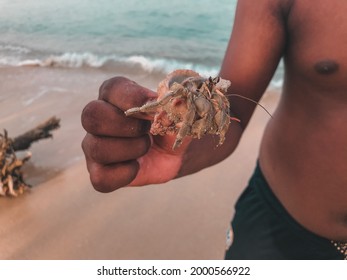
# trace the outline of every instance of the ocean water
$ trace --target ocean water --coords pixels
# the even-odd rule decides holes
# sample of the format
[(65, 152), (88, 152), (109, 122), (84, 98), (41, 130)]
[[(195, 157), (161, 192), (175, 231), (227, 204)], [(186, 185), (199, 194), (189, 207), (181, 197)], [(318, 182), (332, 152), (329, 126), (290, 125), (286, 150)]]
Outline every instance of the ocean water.
[(222, 0), (218, 1), (208, 0), (193, 1), (179, 0), (166, 1), (152, 0), (98, 0), (52, 0), (48, 1), (38, 0), (0, 0), (0, 66), (17, 66), (30, 65), (64, 67), (89, 67), (113, 69), (129, 69), (148, 72), (157, 71), (167, 72), (177, 68), (190, 68), (206, 74), (217, 73), (224, 54), (232, 27), (236, 0)]
[[(202, 0), (198, 1), (176, 0), (169, 1), (149, 0), (52, 0), (48, 1), (40, 0), (0, 0), (0, 67), (33, 65), (42, 67), (87, 68), (98, 68), (126, 74), (131, 73), (160, 73), (165, 74), (175, 69), (182, 68), (187, 68), (195, 70), (204, 75), (216, 75), (219, 70), (229, 38), (233, 23), (237, 0)], [(274, 86), (281, 87), (283, 68), (281, 64), (272, 82)]]

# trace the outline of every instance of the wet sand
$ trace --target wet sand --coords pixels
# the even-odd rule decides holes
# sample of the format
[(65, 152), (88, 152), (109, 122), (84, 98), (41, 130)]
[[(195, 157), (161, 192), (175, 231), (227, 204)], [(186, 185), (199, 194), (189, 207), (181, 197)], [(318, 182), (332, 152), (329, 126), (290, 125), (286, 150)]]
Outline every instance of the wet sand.
[[(248, 180), (255, 165), (261, 136), (269, 116), (259, 107), (246, 131), (238, 148), (232, 156), (219, 164), (192, 175), (161, 185), (155, 185), (138, 188), (124, 188), (109, 194), (98, 193), (91, 186), (80, 145), (85, 133), (80, 124), (80, 114), (84, 106), (97, 96), (98, 88), (102, 81), (114, 75), (106, 71), (81, 69), (27, 68), (14, 68), (0, 69), (0, 129), (6, 128), (12, 138), (53, 115), (61, 118), (61, 128), (54, 132), (54, 138), (33, 145), (31, 149), (33, 156), (25, 168), (27, 181), (34, 186), (30, 191), (15, 199), (0, 197), (0, 259), (223, 259), (225, 244), (225, 234), (234, 210), (234, 204)], [(276, 92), (268, 91), (260, 102), (272, 113), (280, 95)], [(139, 83), (154, 89), (160, 77), (138, 75), (131, 77)]]

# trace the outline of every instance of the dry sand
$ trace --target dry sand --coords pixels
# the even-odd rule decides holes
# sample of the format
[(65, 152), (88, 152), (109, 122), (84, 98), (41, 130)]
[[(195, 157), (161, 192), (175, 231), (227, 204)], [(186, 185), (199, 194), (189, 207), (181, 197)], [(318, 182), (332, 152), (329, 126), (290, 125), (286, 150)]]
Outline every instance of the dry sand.
[[(258, 108), (236, 152), (230, 157), (221, 163), (198, 173), (161, 185), (155, 185), (138, 188), (124, 188), (109, 194), (98, 193), (91, 186), (80, 145), (84, 132), (80, 124), (80, 114), (84, 106), (97, 96), (97, 90), (103, 80), (114, 75), (96, 70), (79, 70), (27, 68), (0, 69), (0, 129), (7, 128), (11, 137), (15, 136), (53, 115), (62, 118), (62, 127), (54, 133), (54, 139), (42, 141), (32, 147), (33, 157), (26, 167), (26, 180), (35, 186), (30, 191), (15, 199), (0, 197), (0, 259), (220, 259), (224, 257), (225, 234), (234, 210), (234, 204), (248, 180), (255, 166), (261, 135), (269, 117), (262, 109)], [(279, 99), (279, 93), (268, 91), (260, 102), (272, 113)], [(141, 84), (151, 87), (158, 82), (158, 78), (137, 75), (134, 79)]]

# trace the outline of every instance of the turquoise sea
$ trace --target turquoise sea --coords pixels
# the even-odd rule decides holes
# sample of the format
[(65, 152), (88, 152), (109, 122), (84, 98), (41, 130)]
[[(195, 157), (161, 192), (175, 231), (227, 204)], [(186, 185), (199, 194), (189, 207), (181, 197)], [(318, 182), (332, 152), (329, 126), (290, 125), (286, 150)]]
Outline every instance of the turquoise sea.
[(66, 67), (92, 67), (112, 69), (129, 68), (135, 71), (162, 71), (167, 72), (177, 68), (191, 68), (206, 74), (217, 73), (227, 44), (232, 26), (236, 0), (202, 0), (198, 1), (174, 0), (170, 1), (148, 0), (101, 0), (97, 1), (87, 0), (52, 0), (48, 1), (36, 0), (0, 0), (0, 66), (13, 66), (32, 65)]

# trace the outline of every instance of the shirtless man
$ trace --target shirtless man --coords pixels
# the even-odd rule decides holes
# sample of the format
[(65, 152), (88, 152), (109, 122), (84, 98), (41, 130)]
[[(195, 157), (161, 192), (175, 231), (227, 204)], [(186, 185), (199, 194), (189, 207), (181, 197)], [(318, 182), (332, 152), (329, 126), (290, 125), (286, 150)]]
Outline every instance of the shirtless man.
[[(243, 259), (341, 259), (346, 258), (347, 223), (347, 2), (340, 0), (277, 0), (239, 0), (232, 34), (219, 76), (232, 81), (230, 92), (241, 94), (254, 100), (259, 100), (267, 87), (281, 58), (285, 64), (285, 78), (281, 100), (277, 109), (265, 130), (259, 154), (259, 164), (247, 188), (238, 201), (233, 222), (234, 238), (233, 244), (226, 254), (226, 258)], [(255, 106), (242, 100), (232, 99), (232, 114), (240, 119), (242, 123), (232, 122), (225, 143), (211, 154), (201, 153), (202, 149), (208, 151), (215, 147), (215, 141), (207, 136), (200, 140), (187, 140), (174, 153), (171, 149), (174, 137), (148, 136), (149, 122), (140, 118), (125, 117), (123, 112), (127, 109), (142, 105), (156, 94), (125, 78), (117, 77), (104, 82), (100, 89), (99, 100), (87, 104), (82, 115), (82, 124), (88, 133), (82, 143), (92, 184), (99, 191), (108, 192), (127, 185), (142, 185), (166, 182), (174, 178), (190, 174), (217, 163), (230, 155), (234, 150), (253, 113)]]

